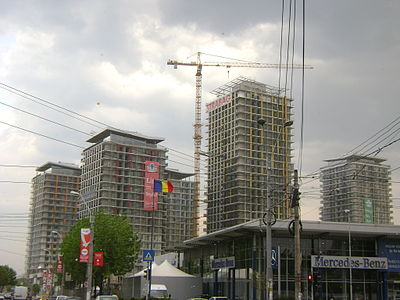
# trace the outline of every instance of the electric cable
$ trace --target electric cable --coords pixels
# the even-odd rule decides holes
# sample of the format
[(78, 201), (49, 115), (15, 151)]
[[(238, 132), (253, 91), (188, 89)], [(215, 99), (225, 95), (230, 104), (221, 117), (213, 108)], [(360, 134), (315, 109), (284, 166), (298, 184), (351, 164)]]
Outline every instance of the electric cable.
[[(290, 47), (290, 39), (291, 31), (292, 13), (292, 0), (290, 0), (289, 3), (289, 8), (288, 27), (287, 39), (286, 50), (286, 65), (289, 65)], [(284, 83), (285, 88), (284, 95), (286, 99), (287, 94), (288, 76), (289, 71), (290, 70), (286, 69), (285, 74), (285, 85)]]
[(282, 0), (281, 15), (281, 21), (280, 40), (279, 61), (278, 76), (278, 91), (279, 95), (277, 96), (280, 96), (281, 90), (281, 85), (282, 67), (282, 60), (283, 42), (284, 23), (284, 22), (285, 0)]
[[(394, 123), (400, 120), (400, 116), (397, 117), (387, 125), (374, 134), (366, 140), (349, 151), (342, 156), (346, 156), (353, 152), (355, 152), (358, 148), (362, 146), (370, 140), (377, 136), (379, 134), (390, 126)], [(360, 150), (358, 150), (358, 152), (362, 150), (363, 148)], [(396, 124), (398, 124), (397, 122)]]
[[(85, 121), (74, 116), (73, 115), (75, 115), (102, 125), (106, 127), (114, 128), (104, 123), (83, 115), (81, 114), (61, 106), (53, 103), (44, 99), (33, 95), (23, 91), (15, 88), (4, 83), (0, 82), (0, 88), (2, 88), (10, 92), (32, 101), (64, 114), (91, 125), (95, 127), (101, 128), (103, 128), (99, 126), (94, 124), (87, 121)], [(61, 110), (61, 111), (51, 107), (52, 105), (53, 106)], [(51, 106), (47, 106), (40, 102), (43, 102)], [(67, 112), (71, 114), (68, 114), (62, 111), (63, 110)]]
[(10, 164), (0, 164), (0, 167), (13, 168), (38, 168), (38, 166), (30, 165), (26, 165)]
[[(60, 105), (55, 104), (49, 101), (18, 89), (4, 83), (0, 83), (0, 88), (4, 89), (19, 96), (49, 108), (83, 122), (96, 127), (100, 129), (106, 129), (104, 128), (71, 115), (72, 114), (78, 115), (80, 117), (95, 122), (104, 126), (107, 128), (116, 128), (114, 127), (81, 114), (66, 108)], [(11, 106), (9, 106), (20, 111), (31, 114), (31, 115), (65, 127), (65, 126), (60, 124), (56, 122), (22, 110)], [(64, 141), (45, 136), (39, 133), (32, 132), (28, 130), (8, 124), (7, 125), (36, 134), (41, 135), (39, 136), (45, 137), (62, 142)], [(68, 128), (85, 134), (90, 136), (92, 134), (87, 133), (71, 127), (67, 126)], [(188, 156), (193, 157), (187, 154), (185, 154), (172, 148), (166, 147), (169, 150), (177, 152)], [(78, 145), (73, 145), (83, 149), (85, 148)], [(74, 144), (67, 142), (63, 142), (67, 144), (72, 145)], [(56, 106), (56, 109), (48, 105)], [(59, 110), (59, 109), (67, 111), (68, 113)], [(41, 102), (35, 101), (37, 100), (41, 101)], [(46, 103), (47, 104), (40, 103), (42, 102)], [(185, 164), (181, 165), (189, 166)], [(10, 105), (4, 104), (8, 106)]]
[[(393, 138), (397, 136), (397, 135), (400, 131), (400, 127), (395, 130), (389, 134), (389, 131), (395, 126), (399, 124), (400, 122), (400, 120), (398, 123), (394, 125), (388, 130), (384, 133), (380, 135), (372, 141), (366, 145), (361, 149), (357, 152), (360, 152), (366, 148), (368, 146), (375, 142), (377, 142), (376, 143), (364, 151), (367, 152), (376, 147), (380, 144), (392, 137), (391, 140), (393, 140)], [(385, 135), (387, 137), (382, 137)], [(391, 136), (395, 135), (394, 136), (394, 137)], [(379, 139), (381, 140), (378, 140)]]
[(8, 183), (23, 184), (31, 184), (31, 182), (18, 181), (4, 180), (0, 180), (0, 183)]
[(301, 181), (302, 175), (303, 156), (304, 146), (304, 123), (305, 89), (305, 33), (305, 21), (306, 15), (305, 0), (303, 0), (303, 10), (302, 27), (303, 31), (302, 38), (302, 64), (301, 87), (301, 100), (300, 133), (299, 158), (298, 167), (299, 177)]
[(18, 108), (8, 104), (4, 103), (0, 101), (0, 104), (4, 105), (24, 113), (38, 118), (46, 121), (63, 127), (69, 129), (86, 135), (91, 136), (89, 133), (82, 131), (78, 129), (73, 128), (67, 125), (62, 124), (40, 116), (35, 114)]
[(33, 131), (27, 129), (14, 125), (10, 124), (6, 122), (0, 121), (0, 123), (7, 125), (11, 127), (19, 129), (27, 132), (32, 133), (39, 136), (44, 137), (51, 140), (57, 141), (61, 143), (67, 144), (78, 148), (84, 149), (84, 147), (68, 142), (55, 138), (49, 136)]

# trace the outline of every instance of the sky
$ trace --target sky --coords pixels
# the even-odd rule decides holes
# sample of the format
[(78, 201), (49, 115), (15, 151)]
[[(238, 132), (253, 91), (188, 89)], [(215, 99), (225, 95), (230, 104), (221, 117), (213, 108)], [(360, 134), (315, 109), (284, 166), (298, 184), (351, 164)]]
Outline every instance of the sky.
[[(193, 133), (195, 86), (195, 68), (182, 66), (175, 69), (165, 63), (169, 60), (195, 61), (197, 51), (215, 56), (202, 54), (202, 62), (227, 61), (231, 58), (255, 62), (279, 63), (280, 52), (285, 63), (289, 22), (289, 1), (285, 1), (283, 40), (281, 45), (282, 1), (192, 0), (119, 0), (115, 1), (95, 0), (43, 1), (3, 1), (0, 13), (0, 207), (0, 265), (7, 264), (21, 274), (24, 270), (31, 179), (36, 175), (35, 168), (49, 161), (80, 164), (82, 147), (88, 147), (87, 138), (107, 125), (152, 136), (165, 138), (163, 145), (170, 148), (170, 166), (185, 171), (191, 171), (193, 147)], [(305, 62), (315, 68), (305, 71), (304, 98), (302, 103), (301, 71), (295, 70), (288, 86), (294, 99), (293, 162), (305, 177), (326, 164), (323, 160), (340, 157), (362, 143), (399, 117), (400, 103), (398, 99), (400, 38), (398, 34), (400, 1), (344, 0), (307, 0), (305, 14)], [(203, 113), (206, 103), (213, 100), (212, 90), (240, 76), (276, 86), (281, 82), (289, 82), (275, 69), (233, 68), (203, 67)], [(383, 148), (379, 154), (392, 169), (392, 191), (394, 203), (394, 223), (400, 224), (400, 211), (397, 207), (400, 199), (399, 142)], [(317, 220), (320, 206), (318, 179), (302, 178), (302, 219)], [(294, 47), (294, 63), (302, 63), (302, 1), (298, 1), (292, 11), (291, 42), (295, 31), (295, 43), (290, 43), (290, 58)], [(393, 134), (380, 147), (398, 138), (399, 125), (393, 123), (387, 128)], [(81, 122), (81, 115), (101, 122)], [(300, 140), (302, 134), (304, 138), (302, 152)]]

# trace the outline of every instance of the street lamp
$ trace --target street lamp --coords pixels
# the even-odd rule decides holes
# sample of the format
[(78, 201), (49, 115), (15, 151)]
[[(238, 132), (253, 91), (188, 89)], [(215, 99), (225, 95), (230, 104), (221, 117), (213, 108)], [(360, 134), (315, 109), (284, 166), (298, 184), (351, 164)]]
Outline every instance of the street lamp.
[[(272, 214), (270, 194), (270, 181), (271, 163), (271, 159), (268, 158), (267, 147), (266, 150), (266, 186), (267, 190), (266, 194), (266, 221), (265, 219), (266, 227), (266, 247), (265, 251), (266, 269), (265, 271), (267, 284), (267, 291), (266, 300), (273, 300), (273, 282), (272, 259), (272, 244), (272, 233), (271, 229), (272, 225), (271, 214)], [(275, 150), (276, 145), (282, 133), (283, 129), (293, 124), (293, 121), (288, 121), (283, 124), (278, 135), (274, 141), (273, 146), (271, 152), (271, 157)], [(267, 120), (260, 119), (256, 122), (263, 128)]]
[(352, 287), (352, 270), (351, 259), (352, 255), (351, 244), (351, 240), (350, 221), (350, 217), (351, 217), (350, 213), (351, 213), (350, 209), (345, 209), (344, 211), (346, 215), (347, 213), (348, 219), (348, 237), (349, 263), (349, 282), (350, 300), (354, 299), (353, 298)]
[(78, 196), (84, 205), (88, 213), (89, 217), (90, 238), (90, 242), (91, 244), (89, 248), (89, 259), (87, 264), (87, 268), (86, 275), (87, 279), (86, 300), (91, 300), (92, 281), (93, 259), (93, 251), (94, 245), (93, 241), (94, 235), (93, 231), (94, 229), (94, 222), (92, 214), (90, 209), (87, 203), (82, 197), (80, 193), (75, 191), (70, 191), (70, 194), (77, 196)]

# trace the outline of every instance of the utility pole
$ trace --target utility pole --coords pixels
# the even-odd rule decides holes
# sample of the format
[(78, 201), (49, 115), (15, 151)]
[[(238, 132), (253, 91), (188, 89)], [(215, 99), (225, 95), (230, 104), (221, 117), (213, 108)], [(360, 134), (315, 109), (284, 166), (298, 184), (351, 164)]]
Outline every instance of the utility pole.
[(294, 229), (295, 251), (295, 296), (297, 300), (302, 300), (301, 285), (301, 268), (302, 260), (301, 247), (300, 230), (301, 232), (300, 223), (299, 195), (300, 195), (299, 191), (298, 178), (298, 171), (294, 169), (294, 189), (293, 193), (292, 206), (294, 209)]

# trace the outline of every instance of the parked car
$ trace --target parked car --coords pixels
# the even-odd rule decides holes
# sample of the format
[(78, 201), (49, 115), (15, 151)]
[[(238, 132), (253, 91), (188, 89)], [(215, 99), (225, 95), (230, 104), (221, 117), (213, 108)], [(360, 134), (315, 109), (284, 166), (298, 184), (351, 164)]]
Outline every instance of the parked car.
[(114, 295), (98, 295), (96, 298), (96, 300), (118, 300), (118, 296)]
[(209, 299), (210, 300), (228, 300), (228, 297), (222, 296), (214, 296)]
[(67, 300), (81, 300), (81, 298), (76, 296), (68, 296), (64, 299)]
[(56, 300), (66, 300), (66, 298), (70, 297), (68, 296), (62, 295), (58, 295), (56, 298)]

